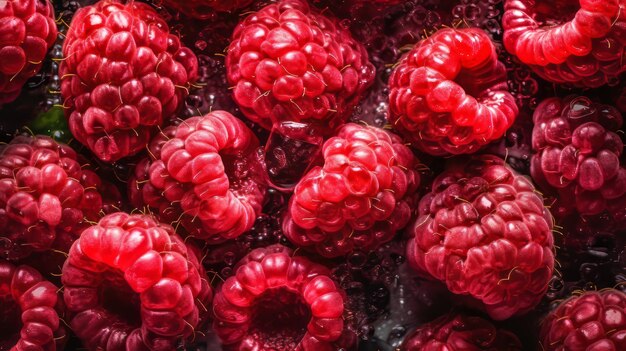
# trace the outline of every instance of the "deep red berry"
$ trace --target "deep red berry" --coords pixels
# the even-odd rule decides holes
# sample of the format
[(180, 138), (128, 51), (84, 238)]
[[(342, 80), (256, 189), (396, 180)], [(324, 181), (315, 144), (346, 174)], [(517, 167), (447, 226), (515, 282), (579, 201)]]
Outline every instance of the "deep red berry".
[(143, 215), (130, 215), (120, 212), (103, 217), (97, 224), (85, 230), (81, 236), (73, 245), (63, 269), (64, 299), (71, 318), (68, 322), (85, 347), (91, 350), (175, 350), (182, 339), (193, 337), (195, 330), (208, 314), (212, 293), (204, 272), (197, 258), (170, 226), (158, 223), (151, 217)]
[(433, 183), (431, 192), (420, 201), (419, 216), (408, 232), (412, 236), (407, 247), (407, 255), (410, 263), (422, 276), (445, 283), (452, 293), (469, 296), (472, 304), (476, 303), (494, 319), (504, 319), (527, 311), (537, 304), (547, 289), (554, 265), (553, 223), (551, 215), (544, 205), (541, 197), (527, 178), (514, 172), (499, 157), (484, 155), (465, 160), (454, 161)]
[(532, 143), (534, 153), (531, 164), (531, 175), (543, 190), (555, 196), (557, 203), (553, 205), (555, 215), (560, 217), (574, 211), (586, 216), (607, 212), (613, 216), (614, 221), (622, 226), (626, 225), (626, 169), (621, 163), (623, 143), (618, 133), (623, 122), (621, 113), (615, 107), (594, 103), (586, 97), (571, 96), (565, 99), (551, 98), (543, 101), (536, 110), (533, 116), (534, 125)]
[(480, 29), (469, 28), (467, 29), (442, 29), (418, 44), (401, 60), (389, 79), (390, 121), (397, 130), (418, 149), (436, 156), (473, 153), (479, 148), (501, 137), (513, 123), (519, 112), (514, 98), (508, 91), (505, 66), (498, 60), (494, 45), (488, 35)]
[(166, 128), (163, 133), (156, 136), (149, 147), (151, 158), (140, 162), (135, 169), (135, 177), (129, 184), (129, 191), (134, 204), (138, 207), (146, 205), (154, 209), (162, 221), (180, 223), (189, 235), (203, 239), (220, 240), (237, 237), (251, 228), (256, 218), (260, 214), (265, 192), (262, 170), (258, 162), (256, 153), (259, 143), (253, 132), (238, 119), (225, 111), (214, 111), (202, 117), (194, 117), (183, 121), (178, 126)]
[(42, 278), (41, 274), (29, 266), (21, 265), (17, 267), (0, 259), (0, 349), (14, 351), (46, 350), (50, 351), (63, 350), (66, 340), (65, 329), (59, 318), (59, 310), (62, 306), (57, 294), (58, 287)]
[(213, 307), (215, 318), (213, 326), (227, 350), (256, 350), (260, 351), (281, 350), (332, 351), (349, 347), (354, 343), (355, 337), (344, 325), (344, 293), (329, 277), (330, 273), (325, 267), (311, 262), (306, 258), (294, 256), (290, 250), (280, 245), (273, 245), (266, 248), (257, 249), (251, 252), (239, 263), (235, 275), (227, 279), (217, 291)]
[(415, 192), (420, 184), (420, 177), (416, 169), (418, 161), (398, 136), (376, 127), (347, 124), (341, 128), (338, 134), (325, 142), (322, 150), (324, 163), (308, 172), (297, 185), (289, 205), (289, 210), (283, 224), (283, 230), (286, 236), (297, 245), (314, 248), (321, 255), (329, 257), (341, 256), (354, 250), (371, 250), (392, 239), (395, 234), (407, 224), (411, 216), (411, 206), (415, 201)]
[(550, 351), (616, 351), (626, 349), (626, 294), (613, 288), (596, 292), (586, 292), (579, 296), (574, 296), (562, 303), (543, 320), (540, 337), (540, 342), (543, 350)]
[(324, 134), (331, 134), (334, 128), (343, 123), (352, 113), (353, 108), (374, 78), (374, 69), (368, 58), (365, 48), (354, 40), (347, 29), (341, 27), (335, 19), (328, 17), (309, 7), (306, 2), (298, 0), (283, 0), (275, 4), (269, 5), (257, 12), (251, 14), (236, 27), (226, 58), (229, 82), (234, 86), (233, 95), (245, 116), (267, 129), (277, 122), (286, 121), (306, 122), (317, 126)]
[(626, 64), (623, 59), (623, 53), (626, 43), (626, 0), (581, 0), (577, 1), (565, 0), (550, 1), (520, 0), (506, 0), (505, 5), (505, 12), (502, 20), (504, 29), (504, 44), (507, 50), (529, 66), (544, 79), (557, 83), (568, 83), (588, 87), (596, 87), (609, 83), (616, 83), (618, 75), (626, 69)]
[(215, 11), (228, 12), (238, 10), (251, 4), (253, 0), (163, 0), (164, 4), (191, 17), (199, 19), (208, 19), (215, 16)]
[(57, 31), (52, 3), (47, 0), (22, 0), (18, 1), (1, 1), (0, 6), (0, 105), (13, 101), (20, 93), (22, 87), (27, 80), (35, 75), (40, 69), (48, 51), (54, 43), (57, 37)]
[(409, 335), (405, 339), (400, 350), (405, 351), (522, 351), (522, 345), (515, 334), (497, 328), (489, 321), (482, 318), (458, 314), (448, 314), (426, 324), (419, 326)]
[(139, 2), (130, 2), (124, 5), (113, 0), (102, 0), (94, 5), (85, 7), (76, 12), (66, 36), (63, 48), (64, 59), (58, 69), (62, 80), (61, 88), (70, 130), (76, 139), (90, 148), (97, 157), (105, 161), (114, 161), (137, 152), (144, 148), (153, 134), (182, 104), (190, 84), (196, 80), (198, 67), (197, 59), (191, 50), (182, 46), (178, 37), (170, 33), (168, 26), (150, 6)]
[(0, 257), (10, 259), (22, 258), (34, 251), (44, 251), (50, 248), (57, 237), (68, 236), (75, 239), (90, 222), (99, 218), (104, 205), (103, 196), (106, 186), (94, 172), (89, 169), (69, 146), (58, 143), (49, 137), (41, 136), (31, 137), (19, 136), (0, 148)]

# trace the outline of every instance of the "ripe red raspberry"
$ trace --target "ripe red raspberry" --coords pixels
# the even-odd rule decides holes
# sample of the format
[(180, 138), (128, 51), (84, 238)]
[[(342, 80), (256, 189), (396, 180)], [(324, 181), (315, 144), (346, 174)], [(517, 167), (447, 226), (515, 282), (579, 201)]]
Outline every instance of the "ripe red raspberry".
[(212, 293), (204, 272), (197, 258), (170, 226), (158, 223), (152, 217), (143, 215), (130, 215), (119, 212), (104, 217), (95, 225), (85, 230), (79, 239), (73, 244), (63, 269), (64, 299), (71, 318), (69, 324), (88, 350), (175, 350), (182, 339), (190, 337), (205, 318), (211, 301)]
[(5, 261), (0, 260), (0, 350), (20, 351), (41, 350), (63, 350), (66, 339), (65, 329), (60, 322), (58, 311), (62, 306), (57, 294), (58, 287), (42, 278), (41, 274), (29, 266), (21, 265), (16, 267)]
[(498, 60), (495, 48), (489, 37), (484, 31), (474, 28), (465, 29), (443, 29), (416, 45), (414, 49), (402, 58), (389, 79), (390, 121), (403, 135), (421, 151), (437, 156), (474, 153), (477, 149), (503, 136), (506, 130), (512, 125), (518, 114), (518, 109), (514, 97), (508, 92), (506, 70), (503, 64)]
[(234, 11), (245, 7), (251, 4), (253, 0), (163, 0), (164, 4), (191, 17), (206, 20), (215, 16), (215, 11), (226, 12)]
[(289, 204), (289, 209), (283, 224), (283, 230), (286, 236), (298, 246), (313, 247), (320, 254), (327, 257), (333, 257), (346, 254), (356, 249), (367, 251), (374, 249), (393, 238), (397, 231), (405, 227), (411, 216), (411, 206), (415, 200), (416, 191), (420, 183), (420, 175), (415, 169), (419, 162), (399, 137), (376, 127), (345, 124), (336, 136), (326, 141), (323, 147), (324, 164), (314, 168), (305, 175), (296, 187)]
[(405, 351), (522, 351), (522, 346), (516, 335), (505, 330), (499, 330), (489, 321), (482, 318), (458, 314), (448, 314), (426, 324), (420, 326), (405, 338), (400, 350)]
[(532, 145), (534, 152), (531, 163), (531, 175), (544, 191), (556, 196), (557, 200), (555, 215), (561, 216), (576, 211), (583, 215), (596, 215), (607, 211), (614, 219), (616, 223), (626, 224), (626, 170), (621, 164), (623, 142), (618, 134), (623, 122), (620, 112), (612, 106), (594, 103), (585, 97), (571, 96), (562, 100), (558, 98), (551, 98), (544, 101), (537, 107), (533, 116), (534, 123)]
[(528, 179), (509, 168), (502, 159), (488, 154), (454, 162), (433, 182), (432, 192), (421, 200), (419, 216), (409, 231), (412, 236), (407, 247), (407, 255), (410, 263), (422, 276), (445, 283), (451, 292), (468, 297), (472, 304), (478, 303), (493, 319), (505, 319), (533, 308), (540, 300), (548, 287), (554, 265), (553, 223), (551, 215), (544, 206), (542, 197), (537, 193)]
[(82, 8), (76, 12), (62, 48), (65, 59), (60, 63), (59, 74), (63, 80), (61, 88), (70, 130), (76, 139), (90, 148), (97, 157), (105, 161), (114, 161), (137, 152), (145, 147), (151, 136), (183, 103), (188, 87), (197, 78), (198, 62), (192, 51), (182, 46), (178, 37), (170, 33), (168, 26), (150, 6), (139, 2), (129, 2), (126, 6), (113, 0), (102, 0), (94, 5)]
[(294, 257), (290, 250), (280, 245), (273, 245), (268, 247), (254, 250), (240, 261), (235, 275), (227, 279), (216, 293), (213, 308), (215, 318), (213, 326), (227, 350), (256, 350), (260, 351), (281, 350), (332, 351), (353, 346), (356, 336), (344, 326), (344, 293), (329, 277), (330, 273), (326, 268), (303, 257)]
[(334, 18), (330, 18), (310, 8), (303, 0), (282, 0), (251, 14), (236, 27), (226, 60), (228, 79), (234, 87), (234, 98), (247, 118), (269, 130), (276, 122), (287, 121), (306, 122), (318, 127), (324, 134), (329, 134), (352, 114), (352, 110), (364, 92), (373, 82), (375, 71), (368, 58), (365, 48), (354, 40), (347, 29), (341, 27)]
[(179, 126), (167, 128), (152, 141), (149, 150), (152, 157), (139, 163), (136, 168), (134, 179), (129, 182), (129, 190), (133, 204), (138, 207), (146, 205), (154, 209), (161, 221), (180, 222), (190, 235), (198, 238), (216, 240), (230, 239), (238, 236), (251, 228), (262, 207), (265, 191), (261, 168), (257, 160), (256, 152), (259, 145), (257, 138), (243, 122), (225, 111), (214, 111), (202, 117), (195, 117), (185, 120)]
[(540, 341), (543, 351), (609, 351), (626, 350), (626, 294), (618, 290), (612, 289), (607, 289), (597, 292), (586, 292), (579, 296), (574, 296), (562, 303), (543, 320), (540, 336)]
[(566, 0), (546, 1), (524, 0), (506, 0), (505, 11), (502, 21), (505, 30), (503, 42), (508, 52), (516, 56), (524, 63), (530, 65), (532, 69), (544, 79), (557, 83), (567, 83), (588, 87), (596, 87), (609, 83), (616, 83), (618, 75), (626, 69), (626, 64), (623, 59), (623, 53), (626, 43), (626, 0), (582, 0), (576, 1)]
[(51, 2), (47, 0), (22, 0), (18, 1), (3, 1), (0, 5), (0, 105), (13, 101), (20, 93), (22, 87), (27, 80), (35, 75), (40, 69), (48, 51), (54, 43), (57, 37), (57, 29), (54, 20), (54, 10)]
[(69, 146), (61, 144), (46, 136), (18, 136), (9, 143), (0, 147), (0, 257), (8, 259), (18, 259), (27, 256), (34, 251), (44, 251), (50, 248), (57, 237), (68, 236), (75, 238), (87, 226), (87, 222), (97, 220), (104, 206), (103, 197), (105, 185), (94, 172), (84, 167), (77, 155)]

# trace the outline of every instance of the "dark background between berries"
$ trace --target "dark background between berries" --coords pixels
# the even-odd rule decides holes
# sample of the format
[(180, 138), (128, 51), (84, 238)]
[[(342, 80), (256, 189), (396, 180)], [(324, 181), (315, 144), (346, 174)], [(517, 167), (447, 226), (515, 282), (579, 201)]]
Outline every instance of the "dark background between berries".
[[(355, 39), (365, 45), (378, 72), (376, 80), (370, 91), (354, 111), (353, 120), (384, 127), (388, 93), (386, 82), (395, 62), (419, 40), (438, 28), (474, 26), (484, 29), (494, 40), (501, 60), (507, 66), (509, 88), (516, 98), (521, 111), (516, 123), (501, 140), (495, 142), (482, 151), (501, 155), (513, 168), (529, 176), (531, 148), (532, 112), (539, 102), (548, 97), (583, 93), (578, 90), (547, 83), (533, 74), (503, 49), (501, 21), (504, 0), (409, 0), (380, 12), (368, 5), (353, 5), (359, 1), (339, 0), (309, 0), (316, 6), (329, 9), (343, 20), (341, 24), (351, 29)], [(399, 234), (396, 240), (369, 254), (355, 253), (344, 259), (325, 260), (333, 267), (333, 276), (349, 295), (348, 305), (361, 340), (360, 350), (394, 350), (410, 329), (449, 311), (450, 305), (444, 287), (417, 279), (405, 263), (403, 238)], [(601, 217), (596, 223), (584, 223), (574, 218), (557, 226), (554, 235), (558, 246), (556, 271), (544, 300), (536, 309), (525, 316), (512, 319), (499, 324), (517, 334), (527, 350), (535, 350), (537, 346), (537, 332), (540, 319), (557, 301), (569, 296), (574, 290), (592, 290), (613, 287), (626, 291), (626, 243), (624, 234), (603, 229)], [(218, 109), (224, 109), (244, 119), (231, 98), (225, 75), (224, 54), (230, 35), (239, 18), (239, 14), (217, 14), (205, 20), (193, 20), (164, 8), (157, 0), (153, 4), (186, 45), (196, 52), (200, 65), (200, 88), (191, 91), (180, 117), (184, 118)], [(57, 73), (63, 38), (61, 33), (41, 71), (27, 83), (18, 99), (0, 109), (0, 141), (8, 142), (16, 133), (43, 133), (67, 142), (88, 157), (88, 152), (76, 142), (72, 142), (61, 111), (60, 78)], [(271, 189), (262, 215), (258, 218), (252, 230), (234, 241), (211, 250), (203, 263), (216, 279), (224, 279), (233, 273), (233, 265), (250, 249), (279, 242), (290, 246), (280, 231), (280, 216), (287, 203), (287, 196)], [(92, 0), (54, 0), (59, 32), (65, 32), (73, 14), (78, 8), (96, 2)], [(117, 183), (122, 191), (134, 157), (112, 165), (101, 164), (92, 158), (92, 163), (98, 163), (98, 173)], [(583, 92), (587, 96), (620, 107), (618, 101), (624, 88), (619, 85)], [(422, 171), (427, 179), (439, 172), (444, 161), (423, 155), (418, 156), (429, 168)], [(188, 350), (221, 350), (211, 334)], [(247, 121), (263, 142), (267, 139), (267, 132)], [(260, 8), (267, 1), (254, 1), (250, 9)], [(70, 340), (69, 350), (81, 348), (76, 340)]]

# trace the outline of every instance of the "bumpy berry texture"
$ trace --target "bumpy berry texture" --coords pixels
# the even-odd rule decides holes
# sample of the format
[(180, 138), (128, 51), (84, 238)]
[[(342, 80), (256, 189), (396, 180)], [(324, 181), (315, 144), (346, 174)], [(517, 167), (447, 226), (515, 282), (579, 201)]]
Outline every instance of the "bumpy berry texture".
[(170, 226), (159, 223), (147, 215), (130, 215), (120, 212), (103, 217), (97, 224), (85, 230), (81, 236), (73, 245), (63, 269), (64, 299), (71, 318), (69, 324), (88, 350), (173, 350), (187, 338), (192, 338), (196, 328), (205, 320), (212, 296), (212, 292), (200, 263), (191, 249), (187, 247)]
[(215, 317), (213, 326), (227, 350), (257, 350), (262, 351), (281, 350), (332, 351), (352, 346), (355, 340), (354, 334), (345, 327), (343, 317), (345, 311), (344, 304), (345, 293), (329, 277), (330, 273), (324, 266), (310, 262), (307, 258), (294, 256), (290, 250), (280, 244), (254, 250), (241, 260), (236, 270), (236, 274), (226, 280), (216, 293), (213, 309)]
[(18, 259), (27, 256), (34, 251), (44, 251), (50, 248), (58, 237), (68, 236), (75, 239), (88, 225), (87, 221), (97, 221), (105, 204), (104, 191), (109, 188), (102, 182), (97, 174), (85, 167), (73, 149), (46, 136), (18, 136), (9, 143), (0, 147), (0, 257), (7, 259)]
[(238, 10), (251, 4), (253, 0), (163, 0), (165, 5), (183, 13), (188, 16), (199, 19), (208, 19), (215, 16), (215, 11), (228, 12)]
[(190, 84), (196, 80), (198, 68), (197, 59), (191, 50), (182, 46), (177, 36), (171, 34), (167, 25), (152, 8), (143, 3), (133, 2), (124, 5), (111, 0), (102, 0), (94, 5), (85, 7), (76, 12), (66, 36), (63, 48), (64, 58), (58, 71), (62, 79), (61, 89), (71, 132), (77, 140), (87, 146), (101, 160), (114, 161), (137, 152), (144, 148), (159, 125), (163, 124), (182, 105)]
[(13, 351), (44, 350), (54, 351), (63, 349), (66, 341), (65, 329), (60, 321), (58, 311), (61, 306), (57, 293), (58, 287), (42, 278), (41, 274), (31, 267), (23, 265), (15, 266), (0, 259), (0, 326), (0, 349)]
[(47, 0), (22, 0), (18, 1), (3, 1), (0, 5), (0, 105), (13, 101), (20, 93), (22, 87), (27, 80), (35, 75), (40, 69), (48, 51), (54, 43), (57, 37), (57, 30), (54, 18), (54, 10), (51, 2)]
[(502, 20), (505, 31), (503, 41), (507, 51), (516, 56), (524, 63), (530, 65), (535, 72), (548, 81), (558, 83), (567, 83), (587, 87), (596, 87), (609, 83), (616, 83), (618, 75), (626, 69), (626, 65), (623, 60), (623, 53), (626, 42), (626, 1), (622, 0), (597, 1), (593, 0), (568, 0), (546, 1), (522, 0), (505, 0), (505, 12)]
[(177, 126), (167, 128), (153, 140), (149, 148), (151, 158), (140, 162), (135, 169), (135, 178), (128, 184), (132, 202), (138, 207), (146, 205), (154, 209), (161, 221), (168, 222), (179, 221), (191, 236), (206, 239), (222, 240), (235, 238), (251, 228), (262, 207), (265, 191), (261, 167), (258, 162), (256, 153), (259, 143), (255, 135), (238, 119), (223, 111), (214, 111), (203, 117), (194, 117), (183, 121)]
[(389, 79), (389, 87), (390, 111), (389, 120), (398, 131), (419, 150), (437, 156), (473, 153), (482, 146), (501, 137), (513, 123), (519, 111), (513, 96), (508, 91), (505, 66), (498, 60), (494, 45), (488, 35), (480, 29), (470, 28), (468, 29), (443, 29), (417, 44), (400, 62)]
[(574, 296), (562, 303), (543, 320), (541, 329), (540, 342), (543, 350), (550, 351), (614, 351), (626, 349), (626, 294), (613, 288), (596, 292), (586, 292), (579, 296)]
[(490, 322), (482, 318), (458, 314), (450, 314), (441, 317), (429, 323), (420, 326), (406, 337), (400, 350), (405, 351), (522, 351), (522, 346), (518, 338), (513, 334), (505, 330), (499, 330)]
[(452, 293), (470, 297), (469, 303), (484, 310), (494, 319), (504, 319), (527, 311), (537, 304), (547, 289), (554, 265), (554, 246), (552, 232), (553, 224), (551, 214), (544, 206), (543, 199), (535, 190), (529, 180), (506, 166), (502, 159), (489, 154), (451, 163), (445, 171), (434, 180), (432, 191), (420, 201), (419, 216), (408, 232), (411, 236), (407, 248), (407, 255), (410, 263), (422, 276), (444, 282)]
[(283, 0), (275, 4), (269, 5), (257, 12), (251, 14), (236, 27), (227, 55), (226, 62), (228, 79), (234, 87), (233, 95), (245, 116), (267, 129), (277, 122), (286, 121), (306, 122), (319, 127), (321, 132), (329, 134), (352, 114), (353, 108), (374, 79), (375, 71), (363, 46), (354, 40), (347, 29), (341, 27), (337, 20), (326, 16), (309, 7), (306, 2), (298, 0)]
[(623, 150), (623, 143), (619, 133), (623, 122), (621, 114), (617, 109), (611, 106), (594, 103), (585, 97), (570, 96), (564, 99), (554, 98), (547, 99), (540, 104), (533, 115), (534, 125), (532, 143), (534, 153), (531, 164), (531, 176), (541, 186), (542, 190), (555, 196), (557, 203), (553, 212), (559, 217), (574, 212), (584, 215), (597, 215), (607, 211), (616, 223), (626, 225), (626, 170), (620, 162)]
[(376, 127), (347, 124), (341, 128), (338, 134), (325, 142), (322, 149), (324, 164), (311, 169), (297, 185), (289, 204), (289, 209), (283, 224), (283, 230), (286, 236), (298, 246), (314, 248), (319, 254), (328, 257), (340, 256), (356, 250), (369, 251), (392, 239), (397, 231), (405, 227), (410, 220), (412, 205), (417, 202), (416, 191), (420, 184), (420, 176), (416, 169), (418, 161), (398, 136)]

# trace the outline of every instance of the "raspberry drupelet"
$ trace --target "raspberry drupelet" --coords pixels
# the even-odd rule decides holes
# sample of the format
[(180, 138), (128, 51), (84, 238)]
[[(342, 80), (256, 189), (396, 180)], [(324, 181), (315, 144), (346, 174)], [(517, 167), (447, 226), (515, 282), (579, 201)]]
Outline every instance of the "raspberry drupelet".
[(208, 316), (212, 295), (212, 291), (202, 267), (191, 249), (187, 247), (170, 226), (159, 223), (147, 215), (130, 215), (120, 212), (105, 216), (95, 225), (85, 230), (73, 245), (63, 268), (64, 300), (70, 316), (69, 324), (88, 350), (173, 350), (188, 338), (194, 338), (195, 328), (201, 326)]
[(266, 189), (261, 166), (257, 157), (258, 140), (249, 128), (240, 120), (225, 111), (215, 111), (201, 117), (193, 117), (183, 121), (177, 126), (168, 127), (154, 138), (149, 147), (150, 157), (140, 162), (135, 169), (134, 177), (129, 183), (129, 192), (131, 200), (136, 207), (140, 208), (145, 205), (153, 209), (161, 221), (175, 225), (180, 224), (190, 236), (215, 241), (235, 238), (251, 228), (256, 218), (260, 214)]
[(505, 32), (503, 42), (508, 52), (516, 56), (524, 63), (529, 65), (539, 75), (550, 82), (594, 88), (602, 85), (617, 83), (619, 74), (626, 70), (626, 64), (623, 59), (626, 42), (626, 0), (536, 0), (505, 0), (505, 11), (502, 21)]
[(0, 6), (0, 107), (5, 103), (15, 100), (20, 93), (23, 86), (27, 80), (37, 74), (40, 69), (48, 51), (52, 46), (57, 38), (57, 28), (55, 22), (53, 4), (47, 0), (22, 0), (18, 1), (1, 1)]
[(523, 313), (536, 306), (547, 290), (554, 266), (554, 240), (552, 234), (553, 223), (551, 215), (544, 206), (542, 197), (537, 193), (528, 179), (509, 168), (501, 158), (489, 155), (454, 160), (434, 181), (431, 193), (422, 198), (419, 209), (419, 216), (407, 232), (411, 237), (407, 246), (407, 254), (410, 265), (423, 277), (440, 281), (471, 306), (485, 310), (492, 318), (500, 320)]
[(332, 351), (351, 348), (355, 341), (355, 335), (347, 329), (343, 317), (345, 311), (344, 304), (345, 293), (331, 280), (328, 269), (303, 257), (293, 256), (292, 251), (281, 245), (273, 245), (268, 247), (253, 250), (238, 263), (235, 275), (227, 279), (217, 291), (213, 307), (215, 317), (213, 327), (222, 341), (226, 350), (251, 350), (264, 351), (279, 350)]
[(514, 122), (518, 114), (518, 109), (514, 97), (508, 92), (506, 68), (498, 59), (495, 47), (488, 35), (480, 29), (474, 28), (465, 29), (442, 29), (420, 42), (406, 55), (402, 58), (389, 79), (390, 99), (389, 120), (393, 127), (418, 149), (426, 153), (438, 156), (474, 153), (481, 147), (503, 136), (506, 131)]
[(300, 180), (289, 203), (288, 211), (283, 223), (283, 231), (289, 240), (300, 247), (310, 247), (323, 256), (328, 257), (342, 256), (355, 250), (369, 251), (392, 239), (397, 231), (405, 227), (411, 219), (411, 207), (417, 202), (416, 191), (420, 184), (420, 176), (416, 169), (419, 162), (398, 136), (376, 127), (358, 125), (349, 123), (343, 126), (335, 137), (328, 139), (323, 146), (323, 164), (313, 168)]
[(111, 162), (136, 153), (144, 148), (160, 125), (172, 117), (183, 103), (189, 87), (197, 78), (198, 62), (192, 51), (181, 45), (179, 38), (171, 33), (165, 21), (147, 4), (132, 1), (125, 5), (114, 0), (102, 0), (91, 6), (86, 6), (76, 12), (66, 36), (63, 47), (64, 60), (60, 63), (59, 74), (62, 80), (61, 88), (70, 130), (75, 138), (90, 149), (101, 160)]
[(281, 0), (247, 16), (235, 29), (226, 59), (228, 79), (234, 88), (233, 97), (247, 118), (267, 129), (279, 122), (290, 121), (309, 123), (323, 134), (330, 134), (352, 114), (354, 107), (364, 92), (373, 82), (375, 71), (363, 46), (354, 40), (348, 30), (341, 27), (336, 19), (328, 17), (309, 7), (305, 1), (295, 0)]

